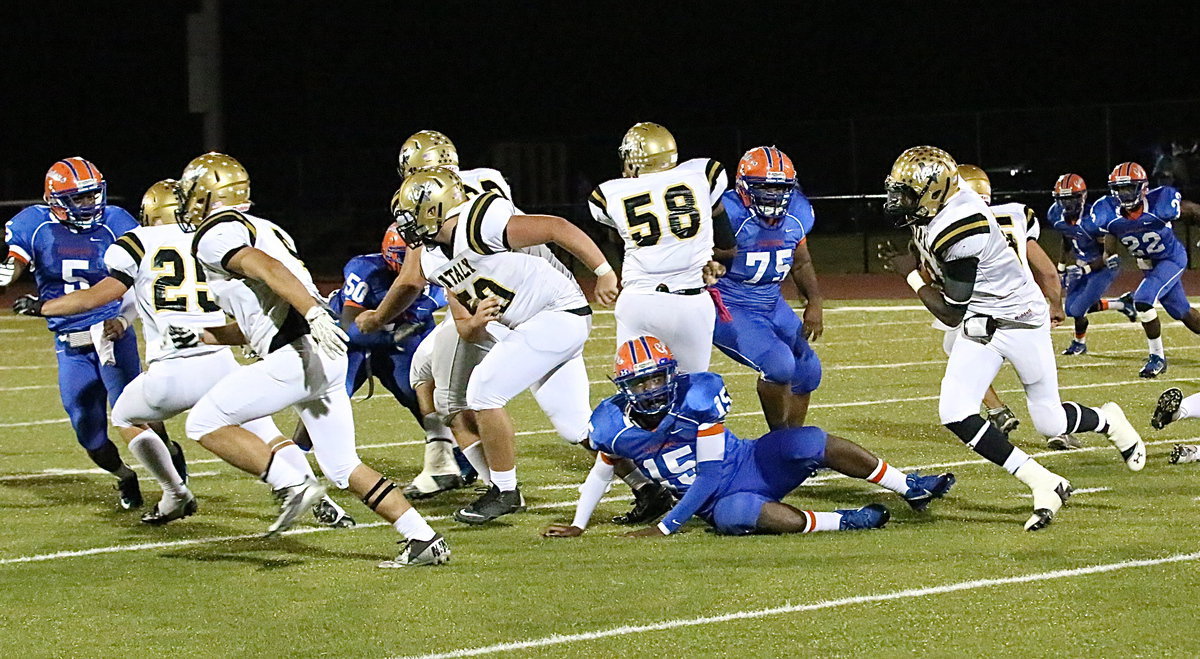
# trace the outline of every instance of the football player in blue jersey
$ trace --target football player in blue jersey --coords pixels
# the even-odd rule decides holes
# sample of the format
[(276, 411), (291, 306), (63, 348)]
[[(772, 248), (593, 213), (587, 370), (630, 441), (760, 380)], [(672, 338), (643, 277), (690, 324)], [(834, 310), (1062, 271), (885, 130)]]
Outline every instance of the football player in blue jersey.
[(1200, 311), (1192, 308), (1183, 289), (1181, 277), (1187, 266), (1186, 248), (1175, 236), (1171, 223), (1180, 216), (1181, 197), (1177, 189), (1166, 186), (1149, 189), (1145, 170), (1138, 163), (1126, 162), (1114, 167), (1108, 178), (1110, 195), (1097, 201), (1091, 209), (1091, 219), (1100, 232), (1120, 242), (1137, 261), (1138, 267), (1143, 270), (1144, 278), (1132, 295), (1135, 311), (1146, 332), (1150, 354), (1138, 375), (1151, 379), (1165, 372), (1167, 367), (1161, 335), (1161, 324), (1154, 306), (1157, 301), (1171, 317), (1181, 321), (1191, 332), (1200, 334)]
[(667, 346), (653, 336), (643, 336), (622, 344), (617, 351), (614, 381), (620, 392), (604, 401), (593, 411), (587, 443), (601, 454), (583, 487), (575, 519), (571, 525), (552, 525), (543, 534), (551, 538), (580, 536), (613, 474), (610, 464), (614, 458), (630, 459), (644, 474), (671, 489), (679, 500), (658, 524), (630, 533), (640, 537), (672, 535), (696, 515), (723, 534), (786, 533), (881, 528), (891, 515), (880, 503), (829, 513), (798, 509), (780, 500), (823, 467), (849, 476), (864, 479), (900, 494), (915, 510), (924, 510), (933, 499), (943, 496), (955, 482), (952, 474), (930, 475), (906, 474), (853, 443), (812, 426), (776, 429), (755, 440), (741, 440), (723, 425), (732, 403), (721, 377), (713, 373), (676, 373), (676, 362)]
[(1060, 176), (1055, 182), (1052, 194), (1054, 201), (1046, 216), (1053, 229), (1062, 234), (1062, 250), (1058, 266), (1066, 293), (1065, 309), (1067, 316), (1074, 318), (1075, 337), (1062, 354), (1070, 356), (1087, 353), (1086, 334), (1089, 323), (1087, 314), (1108, 310), (1119, 311), (1132, 322), (1137, 319), (1131, 292), (1114, 299), (1106, 299), (1102, 296), (1119, 274), (1120, 258), (1118, 254), (1105, 254), (1103, 237), (1090, 218), (1090, 208), (1087, 204), (1087, 187), (1083, 178), (1071, 172)]
[[(38, 297), (22, 296), (13, 306), (19, 312), (38, 301), (51, 300), (97, 283), (108, 275), (103, 258), (108, 247), (122, 234), (140, 225), (125, 209), (107, 204), (106, 183), (100, 171), (92, 163), (78, 156), (57, 161), (46, 174), (44, 185), (44, 204), (25, 208), (6, 223), (7, 267), (0, 274), (0, 289), (16, 280), (27, 269), (33, 272)], [(95, 464), (117, 477), (121, 506), (126, 509), (139, 507), (143, 501), (136, 474), (127, 466), (107, 434), (108, 418), (106, 403), (113, 404), (126, 385), (141, 372), (135, 332), (127, 331), (131, 319), (122, 315), (122, 300), (115, 300), (92, 311), (69, 316), (47, 318), (48, 329), (54, 333), (61, 401), (80, 443)]]
[[(792, 160), (775, 146), (754, 148), (745, 153), (738, 164), (735, 189), (725, 192), (721, 198), (737, 243), (737, 252), (724, 277), (714, 285), (729, 314), (719, 318), (714, 330), (714, 344), (729, 357), (760, 372), (757, 390), (769, 429), (803, 426), (812, 392), (821, 384), (821, 362), (807, 341), (822, 335), (822, 298), (805, 240), (815, 223), (812, 207), (798, 187)], [(806, 302), (802, 321), (781, 294), (781, 282), (790, 275)]]
[(385, 233), (379, 253), (355, 256), (344, 267), (344, 286), (330, 297), (331, 310), (338, 315), (349, 337), (347, 391), (352, 395), (374, 375), (402, 406), (409, 410), (426, 431), (425, 469), (419, 477), (432, 481), (419, 488), (411, 484), (405, 491), (407, 497), (425, 498), (466, 484), (455, 457), (459, 453), (448, 428), (441, 423), (431, 424), (422, 410), (410, 379), (413, 359), (418, 347), (437, 325), (432, 314), (447, 304), (442, 287), (428, 285), (395, 321), (377, 332), (363, 333), (354, 321), (364, 311), (377, 308), (397, 277), (407, 252), (407, 245), (393, 223)]

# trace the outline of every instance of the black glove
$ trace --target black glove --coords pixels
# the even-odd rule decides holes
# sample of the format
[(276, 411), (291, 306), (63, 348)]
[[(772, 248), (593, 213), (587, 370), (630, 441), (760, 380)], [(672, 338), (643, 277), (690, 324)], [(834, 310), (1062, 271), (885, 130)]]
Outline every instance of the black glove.
[(27, 294), (17, 298), (13, 304), (13, 311), (17, 314), (21, 315), (38, 317), (42, 316), (42, 309), (44, 302), (35, 296)]

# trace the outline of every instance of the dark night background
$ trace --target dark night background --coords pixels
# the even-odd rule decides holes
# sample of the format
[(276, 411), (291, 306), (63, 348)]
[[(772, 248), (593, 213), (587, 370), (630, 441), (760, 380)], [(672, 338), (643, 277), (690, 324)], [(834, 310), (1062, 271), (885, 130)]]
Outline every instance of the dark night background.
[[(316, 268), (335, 273), (346, 256), (375, 248), (397, 180), (394, 157), (403, 138), (421, 128), (437, 128), (456, 140), (464, 166), (496, 165), (509, 177), (519, 206), (557, 212), (583, 223), (578, 203), (594, 183), (620, 174), (615, 149), (625, 128), (641, 119), (663, 123), (677, 135), (682, 158), (708, 155), (734, 166), (743, 149), (774, 142), (794, 158), (805, 191), (812, 195), (877, 193), (894, 156), (913, 143), (934, 143), (989, 170), (999, 190), (1044, 190), (1066, 168), (1080, 172), (1095, 189), (1115, 162), (1134, 158), (1150, 169), (1159, 152), (1200, 137), (1200, 95), (1196, 28), (1200, 10), (1142, 3), (1069, 6), (1056, 3), (1005, 4), (1004, 9), (976, 10), (967, 3), (834, 3), (822, 5), (690, 2), (620, 7), (606, 3), (290, 3), (225, 1), (220, 5), (225, 149), (248, 166), (259, 213), (289, 227)], [(201, 119), (188, 111), (186, 17), (200, 2), (83, 4), (6, 3), (0, 11), (4, 91), (0, 111), (0, 200), (39, 198), (45, 169), (62, 156), (83, 155), (97, 164), (131, 211), (150, 182), (178, 174), (188, 160), (205, 149)], [(872, 204), (829, 200), (818, 204), (819, 232), (862, 231), (884, 226)]]

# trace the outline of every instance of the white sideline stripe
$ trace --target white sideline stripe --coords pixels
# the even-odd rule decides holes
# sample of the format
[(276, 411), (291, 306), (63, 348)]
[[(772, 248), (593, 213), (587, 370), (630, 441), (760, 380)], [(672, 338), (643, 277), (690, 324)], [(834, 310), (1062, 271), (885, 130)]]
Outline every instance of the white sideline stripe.
[[(57, 559), (155, 549), (170, 548), (231, 541), (263, 538), (262, 533), (247, 534), (144, 543), (129, 545), (116, 545), (80, 550), (75, 550), (0, 559), (0, 565), (48, 561)], [(350, 532), (361, 529), (391, 526), (388, 522), (381, 521), (361, 524), (348, 529), (338, 529), (322, 526), (293, 529), (279, 534), (283, 536), (300, 535), (332, 531)], [(576, 501), (566, 501), (529, 506), (528, 509), (554, 509), (574, 506)], [(632, 495), (601, 498), (602, 503), (633, 500)], [(449, 515), (425, 517), (426, 521), (445, 521)]]
[(720, 615), (683, 619), (677, 619), (642, 625), (630, 625), (582, 633), (565, 635), (557, 634), (536, 639), (503, 643), (442, 653), (409, 656), (402, 659), (446, 659), (475, 656), (573, 643), (624, 635), (673, 629), (841, 607), (852, 605), (916, 598), (1005, 585), (1030, 583), (1110, 572), (1139, 567), (1149, 567), (1173, 563), (1194, 561), (1200, 558), (1200, 551), (1158, 558), (1124, 561), (1001, 578), (975, 580), (868, 595), (856, 596), (807, 604), (793, 604), (763, 609), (739, 611)]

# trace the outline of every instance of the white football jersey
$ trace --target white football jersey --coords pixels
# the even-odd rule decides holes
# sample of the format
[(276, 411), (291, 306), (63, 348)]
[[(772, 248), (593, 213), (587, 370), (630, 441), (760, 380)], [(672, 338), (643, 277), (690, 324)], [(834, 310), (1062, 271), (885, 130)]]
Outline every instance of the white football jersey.
[[(422, 260), (422, 267), (430, 282), (442, 286), (472, 310), (478, 301), (493, 295), (502, 299), (500, 323), (514, 328), (542, 311), (583, 311), (589, 305), (578, 285), (543, 258), (518, 251), (511, 251), (506, 244), (505, 231), (509, 220), (516, 212), (511, 202), (494, 190), (477, 196), (451, 211), (449, 219), (458, 218), (449, 250), (437, 244), (427, 245), (424, 252), (435, 252)], [(424, 269), (429, 265), (436, 265), (434, 269)]]
[(284, 230), (272, 222), (232, 209), (220, 209), (205, 219), (196, 232), (193, 244), (194, 253), (207, 272), (210, 285), (221, 307), (235, 319), (250, 345), (258, 354), (264, 356), (308, 333), (308, 325), (303, 316), (264, 283), (256, 280), (243, 278), (226, 270), (227, 260), (244, 247), (255, 247), (283, 264), (308, 290), (314, 299), (323, 303), (323, 299), (313, 282), (312, 276), (299, 258), (292, 239)]
[[(464, 189), (469, 200), (484, 192), (495, 191), (511, 202), (512, 198), (511, 187), (503, 176), (498, 170), (487, 168), (476, 168), (458, 172), (460, 178), (464, 184)], [(535, 245), (535, 246), (513, 250), (534, 255), (545, 259), (554, 267), (573, 281), (575, 277), (571, 271), (553, 252), (547, 245)], [(521, 210), (514, 206), (514, 214), (522, 214)], [(425, 267), (423, 262), (424, 272), (431, 272), (433, 268)]]
[(713, 212), (728, 184), (727, 173), (718, 161), (698, 157), (668, 170), (629, 178), (614, 179), (600, 184), (589, 197), (589, 206), (594, 219), (616, 229), (626, 244), (622, 273), (622, 287), (627, 290), (652, 291), (663, 284), (671, 291), (703, 287), (702, 268), (711, 260), (713, 251)]
[(1022, 263), (1028, 268), (1029, 264), (1027, 256), (1027, 241), (1040, 239), (1040, 225), (1036, 215), (1032, 208), (1018, 202), (1004, 204), (994, 205), (989, 207), (1001, 230), (1010, 241), (1010, 246), (1016, 250)]
[(177, 224), (138, 227), (121, 236), (106, 251), (104, 259), (110, 275), (132, 289), (137, 309), (143, 325), (146, 361), (151, 364), (157, 360), (213, 353), (226, 347), (203, 345), (182, 350), (163, 345), (162, 338), (170, 324), (192, 327), (212, 327), (225, 325), (226, 319), (207, 283), (204, 270), (192, 254), (192, 234), (184, 232)]
[(922, 257), (940, 279), (946, 262), (967, 258), (978, 258), (977, 274), (972, 295), (967, 308), (967, 315), (985, 315), (1033, 327), (1040, 326), (1048, 321), (1048, 306), (1026, 265), (1022, 262), (995, 218), (979, 196), (970, 190), (960, 189), (928, 225), (912, 227), (914, 238)]

